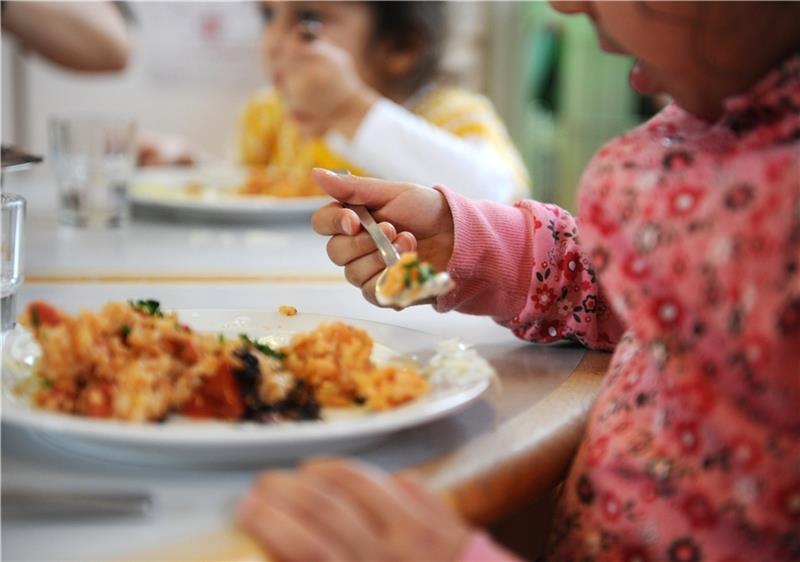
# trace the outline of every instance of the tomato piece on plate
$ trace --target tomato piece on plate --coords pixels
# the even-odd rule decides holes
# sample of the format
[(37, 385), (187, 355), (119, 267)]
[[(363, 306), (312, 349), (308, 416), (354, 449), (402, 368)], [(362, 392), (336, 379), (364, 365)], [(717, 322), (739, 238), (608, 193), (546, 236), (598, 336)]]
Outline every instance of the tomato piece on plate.
[(43, 325), (54, 326), (60, 324), (62, 320), (62, 316), (60, 311), (54, 307), (42, 301), (33, 301), (28, 306), (28, 317), (29, 315), (31, 325), (35, 328)]
[(113, 410), (111, 386), (107, 383), (100, 382), (86, 388), (82, 393), (80, 399), (79, 408), (87, 417), (102, 418), (108, 418), (112, 416)]
[(230, 420), (236, 420), (241, 418), (245, 410), (245, 404), (238, 384), (234, 377), (231, 366), (222, 362), (214, 375), (205, 379), (203, 383), (195, 392), (183, 407), (180, 412), (187, 416), (195, 418), (208, 418)]

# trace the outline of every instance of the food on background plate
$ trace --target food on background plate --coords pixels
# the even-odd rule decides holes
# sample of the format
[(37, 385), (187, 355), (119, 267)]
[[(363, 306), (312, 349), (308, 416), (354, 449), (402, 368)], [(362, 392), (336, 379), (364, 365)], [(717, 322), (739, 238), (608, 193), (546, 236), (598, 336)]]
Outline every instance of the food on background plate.
[(437, 273), (433, 266), (427, 262), (420, 261), (416, 252), (404, 252), (396, 263), (386, 269), (379, 278), (376, 288), (376, 298), (381, 305), (394, 305), (405, 307), (424, 299), (441, 295), (452, 289), (454, 285), (452, 280), (446, 272)]
[(272, 167), (250, 167), (245, 182), (236, 190), (237, 194), (245, 196), (300, 197), (315, 197), (324, 195), (324, 193), (310, 178), (309, 171), (289, 170)]
[(232, 199), (248, 199), (261, 197), (283, 199), (324, 197), (324, 193), (311, 179), (307, 170), (286, 169), (269, 166), (251, 167), (243, 168), (224, 166), (222, 167), (206, 167), (175, 174), (165, 173), (159, 174), (157, 170), (145, 173), (132, 186), (132, 193), (147, 196), (156, 196), (168, 199), (206, 200), (213, 201), (223, 198)]
[(211, 334), (199, 334), (180, 322), (176, 314), (162, 311), (158, 301), (110, 302), (99, 313), (82, 312), (74, 317), (44, 302), (31, 302), (19, 321), (34, 334), (42, 352), (32, 374), (19, 385), (17, 392), (30, 396), (33, 406), (66, 414), (140, 422), (161, 422), (176, 414), (197, 419), (248, 420), (259, 422), (320, 419), (322, 408), (361, 408), (375, 411), (396, 407), (427, 393), (430, 386), (413, 363), (375, 365), (371, 358), (374, 343), (366, 332), (342, 323), (322, 324), (311, 332), (297, 334), (286, 347), (277, 348), (255, 341), (243, 333), (237, 339)]
[(282, 316), (294, 316), (298, 313), (297, 309), (293, 306), (285, 305), (280, 305), (278, 311)]

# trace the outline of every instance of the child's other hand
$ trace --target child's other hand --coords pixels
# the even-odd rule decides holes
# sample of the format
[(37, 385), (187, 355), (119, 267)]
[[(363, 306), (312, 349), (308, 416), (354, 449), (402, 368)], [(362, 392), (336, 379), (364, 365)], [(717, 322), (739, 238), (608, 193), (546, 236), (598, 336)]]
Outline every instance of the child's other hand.
[(281, 561), (336, 560), (358, 561), (429, 560), (444, 561), (457, 559), (467, 545), (470, 529), (454, 515), (416, 479), (407, 475), (391, 476), (366, 466), (343, 460), (324, 460), (307, 463), (294, 473), (274, 471), (264, 473), (239, 504), (237, 518), (240, 526), (258, 542), (269, 556)]
[[(416, 249), (421, 260), (429, 262), (439, 271), (446, 269), (453, 251), (454, 234), (453, 219), (444, 196), (436, 190), (410, 184), (336, 174), (327, 170), (317, 169), (312, 172), (312, 177), (324, 191), (340, 202), (365, 205), (390, 239), (401, 253)], [(366, 299), (376, 305), (375, 286), (378, 276), (386, 266), (369, 235), (361, 227), (357, 216), (352, 210), (343, 208), (339, 203), (331, 203), (317, 211), (312, 218), (312, 226), (317, 233), (331, 237), (327, 247), (328, 255), (333, 262), (345, 268), (345, 276), (350, 283), (360, 288)]]
[(147, 132), (140, 135), (137, 150), (137, 162), (139, 166), (182, 165), (191, 165), (194, 159), (190, 149), (184, 140), (180, 137)]
[(290, 55), (278, 76), (276, 86), (286, 99), (291, 115), (306, 137), (319, 137), (333, 127), (349, 137), (353, 135), (374, 102), (378, 99), (379, 95), (363, 82), (356, 69), (354, 60), (348, 52), (322, 39), (307, 41), (297, 39)]

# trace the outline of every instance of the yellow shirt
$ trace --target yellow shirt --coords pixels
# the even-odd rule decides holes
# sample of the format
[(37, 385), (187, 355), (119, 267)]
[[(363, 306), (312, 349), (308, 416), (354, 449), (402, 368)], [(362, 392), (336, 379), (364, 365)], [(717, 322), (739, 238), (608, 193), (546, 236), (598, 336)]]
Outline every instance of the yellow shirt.
[[(281, 99), (274, 90), (251, 99), (243, 113), (239, 146), (241, 162), (247, 165), (262, 165), (271, 164), (284, 169), (310, 169), (315, 166), (331, 169), (348, 169), (355, 174), (364, 176), (364, 171), (331, 150), (323, 138), (305, 139), (288, 115)], [(478, 139), (489, 145), (519, 184), (528, 187), (530, 183), (527, 172), (501, 121), (488, 98), (454, 87), (434, 87), (425, 92), (408, 109), (431, 124), (461, 138)]]

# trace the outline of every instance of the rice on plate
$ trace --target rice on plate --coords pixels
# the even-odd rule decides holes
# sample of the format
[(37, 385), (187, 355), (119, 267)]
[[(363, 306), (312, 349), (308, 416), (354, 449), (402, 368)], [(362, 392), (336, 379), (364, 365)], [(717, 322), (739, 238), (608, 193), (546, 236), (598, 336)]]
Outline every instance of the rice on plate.
[(381, 411), (401, 406), (429, 392), (430, 385), (416, 364), (406, 360), (377, 365), (371, 359), (374, 342), (365, 331), (341, 322), (326, 323), (309, 332), (295, 334), (287, 346), (273, 348), (241, 334), (238, 339), (212, 334), (199, 334), (181, 322), (176, 314), (162, 311), (157, 301), (110, 302), (97, 313), (84, 311), (74, 317), (42, 301), (29, 304), (19, 322), (31, 331), (42, 351), (31, 375), (18, 384), (16, 392), (29, 396), (32, 404), (43, 409), (80, 416), (139, 422), (161, 422), (174, 415), (197, 419), (246, 420), (261, 422), (320, 419), (321, 408), (360, 408), (369, 411)]

